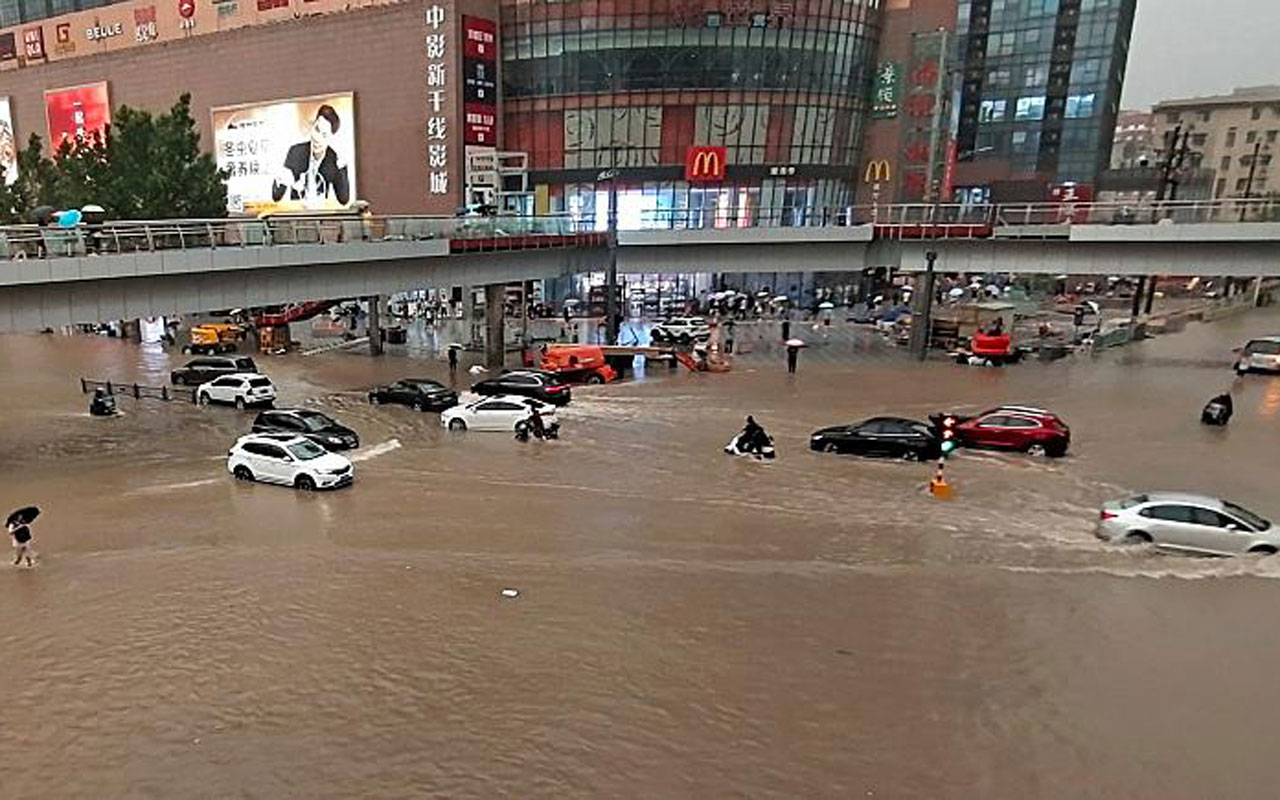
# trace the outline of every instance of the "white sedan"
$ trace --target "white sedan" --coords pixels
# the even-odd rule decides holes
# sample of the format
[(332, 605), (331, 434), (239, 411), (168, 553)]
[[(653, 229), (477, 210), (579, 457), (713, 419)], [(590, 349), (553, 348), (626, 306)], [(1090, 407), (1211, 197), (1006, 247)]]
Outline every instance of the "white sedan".
[(540, 414), (549, 422), (555, 415), (555, 406), (530, 398), (512, 395), (499, 395), (479, 398), (447, 409), (441, 415), (441, 424), (451, 430), (514, 431), (517, 423), (528, 418), (533, 408), (537, 408)]

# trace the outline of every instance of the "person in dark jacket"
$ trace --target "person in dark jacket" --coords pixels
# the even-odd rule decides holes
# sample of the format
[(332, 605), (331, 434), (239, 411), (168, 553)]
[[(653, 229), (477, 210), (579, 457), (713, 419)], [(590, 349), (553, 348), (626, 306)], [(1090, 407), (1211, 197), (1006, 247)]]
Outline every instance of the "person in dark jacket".
[(1233, 414), (1233, 401), (1231, 395), (1227, 392), (1214, 397), (1207, 403), (1202, 412), (1202, 423), (1213, 425), (1226, 425)]
[(301, 201), (308, 206), (321, 204), (331, 198), (344, 207), (350, 202), (350, 182), (348, 168), (330, 145), (342, 122), (332, 106), (325, 104), (318, 109), (311, 127), (308, 141), (297, 143), (289, 148), (281, 172), (272, 184), (272, 199), (278, 202), (287, 195), (289, 200)]

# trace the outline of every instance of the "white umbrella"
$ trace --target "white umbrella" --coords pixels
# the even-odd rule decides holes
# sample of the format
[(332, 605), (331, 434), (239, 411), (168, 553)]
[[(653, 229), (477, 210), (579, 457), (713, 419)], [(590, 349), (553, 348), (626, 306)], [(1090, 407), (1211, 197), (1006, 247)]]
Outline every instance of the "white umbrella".
[(818, 307), (821, 310), (827, 310), (834, 309), (834, 304), (829, 301), (825, 301), (820, 303)]
[(785, 345), (788, 347), (804, 347), (808, 345), (802, 340), (797, 338), (792, 338), (785, 341)]
[(775, 302), (785, 302), (789, 300), (789, 297), (786, 295), (777, 295), (774, 299)]
[(963, 288), (958, 287), (951, 289), (948, 293), (948, 295), (953, 298), (959, 298), (965, 295), (965, 291)]

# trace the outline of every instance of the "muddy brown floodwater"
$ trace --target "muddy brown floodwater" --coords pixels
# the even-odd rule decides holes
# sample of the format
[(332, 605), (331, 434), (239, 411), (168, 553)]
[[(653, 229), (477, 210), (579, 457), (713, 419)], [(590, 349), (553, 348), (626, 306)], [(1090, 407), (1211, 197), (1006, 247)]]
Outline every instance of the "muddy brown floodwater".
[[(366, 405), (362, 389), (403, 374), (443, 374), (438, 363), (340, 353), (259, 361), (280, 387), (283, 402), (325, 409), (362, 433), (354, 488), (324, 495), (233, 482), (225, 472), (225, 451), (253, 418), (232, 409), (122, 400), (122, 419), (89, 419), (77, 375), (161, 383), (181, 357), (101, 338), (1, 336), (0, 452), (7, 505), (39, 504), (37, 569), (1, 570), (0, 798), (1274, 798), (1274, 748), (1280, 727), (1277, 559), (1200, 560), (1106, 546), (1091, 536), (1098, 502), (1135, 489), (1177, 488), (1219, 493), (1279, 516), (1280, 378), (1242, 379), (1230, 428), (1207, 430), (1196, 421), (1203, 401), (1232, 382), (1230, 348), (1252, 334), (1280, 332), (1280, 313), (1257, 312), (1094, 358), (994, 370), (875, 357), (824, 360), (815, 346), (789, 381), (780, 360), (748, 359), (729, 376), (660, 372), (644, 382), (576, 389), (561, 442), (519, 445), (507, 435), (442, 432), (437, 415)], [(913, 415), (1015, 401), (1047, 405), (1073, 426), (1073, 455), (1055, 463), (1015, 456), (962, 454), (947, 468), (959, 497), (943, 504), (921, 492), (930, 468), (808, 453), (806, 435), (819, 426), (885, 412)], [(776, 436), (781, 457), (770, 465), (729, 459), (719, 449), (751, 412)]]

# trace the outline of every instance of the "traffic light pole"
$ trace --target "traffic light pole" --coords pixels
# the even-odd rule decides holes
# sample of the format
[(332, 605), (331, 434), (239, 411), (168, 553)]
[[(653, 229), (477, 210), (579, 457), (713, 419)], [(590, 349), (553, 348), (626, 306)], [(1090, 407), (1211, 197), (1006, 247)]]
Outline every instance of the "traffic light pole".
[(931, 334), (931, 313), (934, 295), (936, 251), (931, 249), (926, 252), (926, 269), (920, 289), (920, 296), (917, 302), (919, 313), (918, 325), (913, 322), (912, 340), (911, 344), (916, 355), (919, 360), (924, 360), (927, 356)]

